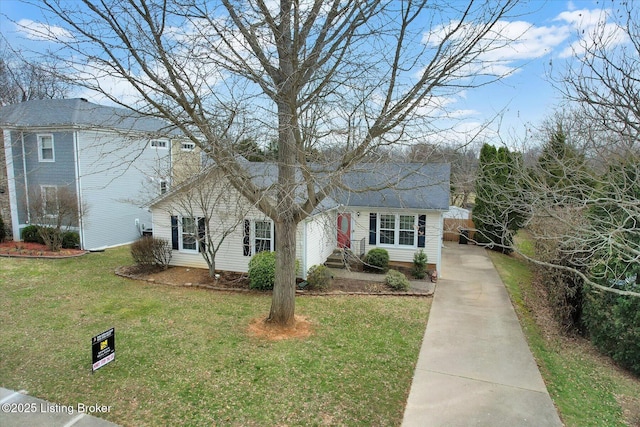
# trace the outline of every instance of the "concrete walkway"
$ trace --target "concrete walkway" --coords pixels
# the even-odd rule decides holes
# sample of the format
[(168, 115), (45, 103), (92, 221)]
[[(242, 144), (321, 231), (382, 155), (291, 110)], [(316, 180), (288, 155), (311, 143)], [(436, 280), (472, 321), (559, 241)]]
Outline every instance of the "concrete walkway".
[(443, 251), (443, 276), (439, 279), (405, 411), (403, 427), (470, 426), (512, 427), (519, 426), (563, 426), (527, 344), (506, 290), (483, 248), (449, 243)]
[(24, 391), (18, 392), (0, 387), (0, 426), (5, 427), (104, 427), (118, 427), (117, 425), (89, 414), (90, 412), (107, 411), (107, 407), (86, 403), (79, 403), (75, 405), (58, 405), (27, 395)]

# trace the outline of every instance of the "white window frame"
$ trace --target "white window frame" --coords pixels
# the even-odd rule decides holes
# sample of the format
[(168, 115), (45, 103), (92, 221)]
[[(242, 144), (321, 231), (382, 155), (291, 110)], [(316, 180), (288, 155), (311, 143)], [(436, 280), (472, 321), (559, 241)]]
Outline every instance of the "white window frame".
[[(41, 191), (42, 203), (43, 211), (42, 213), (47, 217), (53, 218), (58, 216), (59, 211), (58, 188), (59, 187), (50, 185), (41, 185), (40, 189)], [(47, 192), (49, 190), (54, 190), (54, 197), (56, 206), (52, 213), (48, 212), (47, 201), (48, 201)]]
[[(251, 254), (252, 256), (260, 252), (256, 250), (256, 245), (258, 240), (269, 241), (269, 249), (264, 251), (270, 251), (270, 252), (275, 250), (274, 245), (274, 225), (273, 221), (269, 219), (263, 220), (252, 220), (251, 223), (250, 238), (251, 242)], [(269, 238), (262, 238), (257, 236), (257, 223), (269, 223), (270, 226), (269, 231), (270, 235)]]
[[(377, 236), (377, 246), (393, 248), (417, 248), (418, 236), (418, 214), (400, 213), (379, 213), (378, 217), (376, 234)], [(381, 243), (382, 232), (389, 231), (392, 229), (383, 227), (382, 226), (382, 216), (394, 216), (393, 243)], [(409, 230), (413, 235), (413, 240), (412, 244), (400, 244), (400, 235), (402, 231), (408, 232)], [(411, 229), (406, 228), (400, 229), (401, 222), (401, 217), (413, 217), (413, 224)]]
[(160, 183), (160, 194), (165, 194), (167, 193), (169, 188), (168, 181), (166, 180), (161, 180)]
[(191, 142), (181, 142), (181, 151), (190, 152), (191, 152), (195, 150), (195, 143)]
[[(54, 138), (53, 134), (38, 134), (37, 137), (38, 154), (38, 158), (39, 162), (55, 162), (55, 149)], [(50, 139), (51, 143), (51, 158), (45, 158), (43, 155), (43, 151), (45, 148), (42, 141), (46, 138)]]
[[(180, 216), (178, 225), (179, 227), (178, 238), (179, 246), (179, 250), (183, 252), (192, 253), (199, 253), (200, 243), (198, 237), (198, 217)], [(190, 234), (184, 230), (184, 219), (192, 219), (194, 223), (195, 228), (195, 232), (194, 236), (195, 238), (195, 249), (187, 248), (184, 247), (184, 238), (185, 234)]]
[(150, 148), (161, 149), (163, 150), (168, 148), (169, 145), (167, 140), (163, 139), (153, 139), (151, 140), (150, 141)]

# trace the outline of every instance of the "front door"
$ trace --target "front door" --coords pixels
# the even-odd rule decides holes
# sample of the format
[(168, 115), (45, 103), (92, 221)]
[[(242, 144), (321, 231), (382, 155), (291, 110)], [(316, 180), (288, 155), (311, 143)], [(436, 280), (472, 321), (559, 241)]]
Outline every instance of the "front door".
[(351, 236), (351, 213), (339, 213), (337, 219), (337, 239), (339, 248), (350, 248)]

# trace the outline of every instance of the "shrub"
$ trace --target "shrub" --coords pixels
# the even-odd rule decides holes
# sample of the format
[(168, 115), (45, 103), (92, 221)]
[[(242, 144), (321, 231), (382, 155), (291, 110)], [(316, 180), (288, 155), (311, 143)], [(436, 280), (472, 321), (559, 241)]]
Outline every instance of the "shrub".
[(80, 238), (78, 232), (67, 231), (62, 233), (62, 248), (69, 249), (79, 248), (80, 244)]
[(583, 316), (588, 333), (594, 345), (604, 353), (612, 357), (617, 363), (640, 376), (640, 298), (632, 296), (625, 296), (604, 292), (591, 292), (585, 295), (583, 310)]
[(132, 244), (130, 249), (132, 257), (137, 265), (151, 268), (152, 267), (159, 266), (165, 269), (168, 267), (172, 256), (171, 245), (166, 240), (149, 236), (144, 236)]
[(21, 231), (21, 240), (25, 242), (34, 243), (44, 244), (44, 241), (40, 235), (39, 231), (39, 227), (35, 225), (30, 225), (25, 227)]
[(421, 279), (425, 278), (427, 269), (427, 256), (422, 249), (414, 254), (412, 274), (414, 278)]
[(314, 265), (308, 270), (307, 275), (307, 281), (309, 285), (309, 289), (316, 290), (327, 290), (331, 287), (332, 277), (331, 270), (330, 272), (329, 268), (323, 265)]
[(366, 261), (365, 259), (367, 269), (379, 272), (386, 272), (388, 269), (389, 259), (389, 255), (386, 249), (379, 248), (374, 248), (369, 251), (366, 256)]
[(248, 268), (248, 272), (250, 283), (249, 285), (251, 289), (268, 290), (273, 289), (275, 278), (275, 274), (276, 256), (275, 252), (262, 251), (254, 255), (249, 262)]
[(402, 273), (396, 270), (389, 270), (385, 277), (386, 284), (395, 290), (402, 291), (407, 291), (410, 287), (410, 283), (406, 276)]

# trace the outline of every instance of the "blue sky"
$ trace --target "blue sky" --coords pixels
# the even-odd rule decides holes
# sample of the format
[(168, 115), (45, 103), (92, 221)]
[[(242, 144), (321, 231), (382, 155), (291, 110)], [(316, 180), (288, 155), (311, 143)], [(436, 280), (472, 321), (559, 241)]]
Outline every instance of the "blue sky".
[[(503, 140), (520, 139), (528, 136), (527, 129), (533, 129), (561, 105), (562, 98), (549, 79), (550, 75), (559, 76), (575, 54), (580, 54), (579, 43), (590, 35), (597, 23), (608, 22), (602, 11), (602, 1), (590, 0), (534, 0), (526, 3), (519, 9), (522, 13), (517, 19), (501, 22), (501, 32), (516, 40), (507, 47), (492, 52), (487, 59), (497, 61), (496, 65), (507, 76), (488, 86), (461, 92), (447, 101), (447, 106), (459, 120), (456, 125), (459, 129), (472, 129), (500, 115), (500, 133)], [(18, 0), (1, 0), (0, 5), (0, 29), (5, 39), (14, 47), (26, 46), (36, 50), (48, 42), (37, 41), (24, 29), (46, 24), (38, 10)], [(91, 94), (80, 93), (76, 95), (87, 97), (95, 102), (105, 101)], [(606, 24), (611, 26), (610, 32), (616, 32), (614, 24)], [(496, 120), (492, 128), (498, 130)]]

